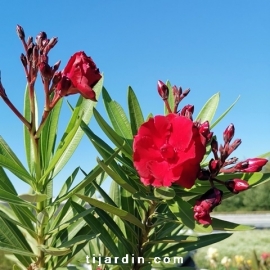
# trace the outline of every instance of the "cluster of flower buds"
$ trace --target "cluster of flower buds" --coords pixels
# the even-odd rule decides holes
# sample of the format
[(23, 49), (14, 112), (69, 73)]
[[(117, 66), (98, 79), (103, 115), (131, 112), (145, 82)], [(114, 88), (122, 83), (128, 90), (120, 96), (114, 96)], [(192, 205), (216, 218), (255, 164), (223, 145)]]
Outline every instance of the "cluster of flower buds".
[(44, 32), (40, 32), (36, 37), (34, 43), (33, 37), (29, 37), (25, 41), (25, 32), (21, 26), (17, 25), (16, 29), (18, 35), (22, 42), (25, 52), (25, 54), (22, 53), (20, 57), (22, 63), (25, 70), (27, 80), (29, 84), (34, 84), (37, 78), (38, 70), (40, 71), (43, 80), (51, 80), (55, 73), (58, 69), (60, 65), (60, 60), (52, 66), (49, 66), (48, 61), (49, 61), (48, 54), (51, 49), (56, 45), (58, 41), (57, 36), (50, 39), (47, 38), (47, 34)]
[[(26, 41), (24, 29), (19, 25), (17, 25), (16, 30), (24, 49), (24, 53), (21, 54), (20, 59), (22, 63), (26, 77), (29, 91), (29, 99), (31, 114), (30, 122), (24, 117), (9, 100), (0, 78), (0, 97), (2, 97), (4, 101), (35, 136), (38, 137), (50, 112), (59, 100), (64, 96), (80, 93), (84, 98), (96, 101), (95, 93), (92, 89), (101, 78), (101, 74), (92, 59), (83, 52), (76, 52), (70, 59), (63, 71), (58, 71), (61, 62), (57, 61), (54, 65), (50, 66), (48, 54), (58, 41), (57, 37), (48, 38), (46, 33), (42, 31), (35, 37), (35, 43), (33, 37), (29, 37)], [(36, 112), (34, 97), (34, 86), (37, 79), (38, 73), (40, 73), (43, 85), (45, 96), (44, 109), (41, 122), (38, 130), (35, 124), (35, 110)]]
[(203, 224), (211, 224), (211, 219), (209, 214), (213, 209), (214, 207), (221, 203), (222, 197), (222, 191), (214, 187), (214, 182), (224, 185), (230, 192), (236, 194), (249, 188), (249, 184), (245, 180), (239, 179), (232, 179), (225, 181), (221, 181), (215, 177), (220, 173), (226, 173), (245, 172), (249, 173), (256, 172), (260, 171), (263, 167), (269, 160), (262, 158), (251, 158), (241, 162), (236, 163), (238, 159), (234, 157), (229, 159), (229, 157), (232, 153), (241, 143), (241, 139), (237, 139), (231, 142), (234, 136), (235, 128), (233, 124), (230, 124), (225, 130), (223, 134), (223, 138), (224, 144), (218, 147), (218, 143), (215, 137), (212, 138), (211, 144), (211, 148), (214, 158), (210, 160), (208, 165), (208, 169), (201, 169), (198, 175), (198, 180), (209, 180), (211, 184), (212, 188), (209, 190), (198, 199), (194, 208), (194, 219)]
[[(172, 113), (178, 113), (178, 106), (181, 100), (183, 99), (189, 94), (190, 90), (191, 89), (188, 89), (184, 91), (183, 92), (182, 87), (173, 86), (172, 89), (172, 90), (174, 97), (174, 109), (172, 110), (169, 105), (168, 101), (169, 95), (169, 91), (170, 93), (168, 86), (165, 84), (160, 80), (159, 79), (157, 86), (158, 92), (161, 97), (164, 101), (168, 112)], [(191, 108), (188, 109), (192, 110)], [(190, 106), (192, 105), (187, 105)], [(194, 108), (193, 109), (194, 111)]]
[[(194, 106), (189, 104), (184, 106), (180, 111), (178, 111), (178, 107), (181, 100), (182, 100), (189, 94), (190, 90), (190, 89), (184, 90), (183, 92), (182, 87), (172, 86), (172, 90), (174, 97), (174, 109), (172, 110), (168, 101), (170, 91), (169, 90), (168, 85), (164, 84), (160, 79), (157, 84), (157, 89), (159, 94), (165, 103), (167, 109), (169, 113), (173, 113), (178, 114), (187, 118), (193, 121)], [(200, 134), (206, 139), (206, 143), (208, 143), (211, 139), (213, 135), (213, 134), (210, 130), (210, 126), (208, 121), (206, 121), (202, 123), (200, 121), (196, 121), (195, 123), (194, 121), (194, 126), (198, 128)]]

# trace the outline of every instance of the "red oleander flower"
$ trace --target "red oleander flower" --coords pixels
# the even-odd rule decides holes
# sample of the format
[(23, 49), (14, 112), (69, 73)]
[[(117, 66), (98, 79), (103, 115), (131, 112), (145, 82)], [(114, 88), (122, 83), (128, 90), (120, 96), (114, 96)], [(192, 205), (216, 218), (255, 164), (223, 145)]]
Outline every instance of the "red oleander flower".
[(198, 199), (194, 207), (194, 219), (198, 221), (199, 223), (207, 225), (207, 224), (211, 224), (211, 220), (210, 213), (214, 208), (215, 207), (221, 203), (222, 197), (223, 192), (220, 190), (216, 188), (212, 188), (209, 190)]
[(140, 127), (137, 134), (134, 139), (133, 149), (134, 153), (133, 155), (134, 165), (138, 172), (141, 180), (144, 185), (151, 185), (156, 187), (165, 186), (170, 186), (174, 183), (190, 189), (194, 184), (200, 169), (200, 164), (206, 151), (206, 138), (200, 133), (199, 128), (188, 118), (174, 114), (169, 114), (166, 116), (159, 115), (151, 118)]
[(235, 169), (240, 172), (246, 172), (248, 173), (257, 172), (261, 171), (263, 166), (268, 162), (268, 160), (263, 158), (250, 158), (235, 165)]
[(81, 51), (74, 54), (69, 60), (67, 65), (61, 73), (62, 77), (60, 81), (57, 85), (58, 94), (61, 96), (66, 96), (68, 95), (80, 93), (84, 98), (89, 99), (96, 101), (95, 93), (92, 89), (97, 82), (101, 79), (101, 76), (99, 70), (96, 66), (92, 59), (85, 54), (85, 53)]

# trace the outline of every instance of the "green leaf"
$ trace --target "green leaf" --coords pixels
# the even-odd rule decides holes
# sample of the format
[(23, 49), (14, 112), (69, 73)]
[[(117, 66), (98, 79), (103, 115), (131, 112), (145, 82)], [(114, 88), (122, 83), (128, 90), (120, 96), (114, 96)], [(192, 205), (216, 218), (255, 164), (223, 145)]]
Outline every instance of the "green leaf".
[(62, 245), (58, 248), (67, 247), (71, 247), (78, 244), (79, 243), (88, 242), (95, 238), (99, 236), (101, 234), (97, 234), (93, 232), (91, 234), (87, 235), (81, 235), (73, 237), (72, 239), (61, 244)]
[[(33, 175), (35, 165), (34, 148), (32, 142), (31, 137), (28, 130), (26, 126), (24, 124), (24, 142), (26, 157), (29, 170), (32, 175)], [(28, 84), (25, 89), (24, 100), (24, 116), (26, 120), (28, 120), (31, 124), (32, 119), (31, 118), (31, 109), (29, 95), (29, 91)], [(36, 115), (36, 119), (33, 121), (36, 121), (36, 127), (38, 124), (38, 109), (36, 97), (35, 93), (34, 92), (35, 105), (35, 109), (36, 109), (35, 113)]]
[(36, 232), (34, 230), (33, 225), (32, 228), (24, 225), (17, 221), (13, 219), (4, 212), (2, 211), (0, 211), (0, 215), (3, 219), (7, 220), (16, 226), (18, 226), (25, 229), (27, 231), (31, 234), (31, 236), (37, 237)]
[(220, 95), (218, 92), (217, 94), (213, 95), (205, 104), (199, 113), (196, 119), (197, 121), (199, 120), (202, 122), (209, 121), (210, 124), (214, 116), (219, 103)]
[(99, 159), (97, 159), (98, 163), (103, 170), (116, 182), (132, 194), (134, 194), (136, 191), (136, 189), (131, 186), (122, 178), (121, 177), (118, 173), (116, 173), (112, 170), (106, 165), (105, 166), (104, 162)]
[(48, 176), (52, 170), (54, 170), (57, 164), (58, 163), (59, 163), (69, 146), (72, 142), (76, 133), (77, 133), (79, 127), (82, 119), (82, 116), (79, 116), (75, 119), (73, 125), (74, 123), (73, 129), (70, 130), (69, 133), (66, 133), (61, 140), (58, 147), (56, 152), (51, 161), (47, 169), (41, 179), (40, 182), (43, 182)]
[(103, 88), (102, 92), (104, 103), (106, 109), (111, 122), (116, 132), (122, 137), (131, 145), (131, 141), (133, 137), (131, 129), (130, 124), (123, 109), (117, 102), (112, 100), (109, 94), (106, 90), (107, 89)]
[(240, 231), (251, 230), (255, 228), (255, 227), (244, 225), (238, 224), (231, 222), (223, 220), (218, 219), (213, 217), (212, 220), (212, 224), (211, 224), (214, 230), (218, 230), (233, 231)]
[(174, 245), (169, 246), (169, 247), (162, 250), (159, 250), (155, 252), (155, 256), (160, 257), (171, 256), (169, 257), (176, 256), (180, 253), (182, 253), (190, 251), (209, 245), (223, 240), (227, 238), (232, 235), (229, 233), (215, 233), (217, 234), (212, 234), (200, 236), (196, 242), (182, 243), (181, 243)]
[(161, 188), (156, 188), (154, 189), (154, 193), (155, 197), (163, 200), (170, 200), (174, 198), (175, 196), (175, 192), (173, 188), (167, 187), (159, 187)]
[(48, 247), (44, 245), (40, 246), (37, 247), (42, 250), (45, 254), (48, 254), (54, 256), (61, 256), (65, 255), (72, 252), (71, 251), (69, 248), (58, 248)]
[(12, 183), (2, 167), (0, 165), (0, 188), (7, 191), (7, 192), (11, 193), (15, 195), (17, 195), (17, 193)]
[(27, 201), (31, 203), (35, 203), (45, 201), (47, 199), (47, 195), (45, 194), (37, 193), (33, 193), (35, 194), (22, 194), (17, 197), (21, 198), (23, 200)]
[[(93, 214), (89, 213), (88, 215), (84, 217), (84, 219), (90, 227), (96, 234), (100, 234), (99, 239), (103, 242), (106, 247), (111, 253), (113, 256), (117, 256), (118, 254), (118, 249), (113, 240), (106, 229), (103, 226), (103, 225)], [(81, 206), (76, 203), (72, 202), (72, 205), (77, 212), (80, 213), (86, 210)], [(78, 193), (77, 197), (79, 195)]]
[[(77, 119), (78, 115), (82, 115), (82, 119), (87, 125), (92, 117), (93, 109), (97, 104), (97, 103), (87, 99), (85, 99), (81, 96), (80, 96), (69, 123), (65, 131), (65, 134), (67, 134), (73, 129), (75, 120)], [(79, 128), (68, 145), (63, 153), (60, 158), (59, 158), (54, 170), (54, 176), (63, 168), (70, 158), (76, 149), (80, 142), (84, 133), (80, 128)], [(102, 75), (102, 79), (95, 85), (93, 89), (96, 94), (96, 95), (97, 100), (99, 96), (102, 88), (104, 77)], [(62, 137), (61, 141), (65, 139)]]
[(140, 105), (136, 96), (135, 93), (131, 87), (130, 85), (128, 88), (128, 104), (130, 120), (130, 123), (133, 135), (136, 135), (138, 130), (138, 129), (144, 121), (143, 115), (141, 110)]
[[(105, 142), (96, 135), (86, 124), (82, 122), (81, 124), (81, 128), (82, 128), (89, 139), (98, 151), (101, 153), (100, 149), (102, 152), (106, 152), (107, 155), (112, 155), (114, 152), (114, 150)], [(116, 159), (126, 166), (131, 170), (135, 171), (134, 167), (131, 167), (131, 166), (122, 156), (118, 155), (117, 154)], [(124, 144), (118, 144), (117, 142), (117, 146), (122, 149), (120, 150), (126, 154), (127, 152), (125, 151), (130, 151), (130, 155), (131, 154), (131, 150), (125, 149), (127, 150), (123, 150), (128, 147), (127, 146), (126, 142), (121, 138), (121, 142)], [(115, 133), (117, 137), (119, 135)], [(95, 116), (95, 111), (94, 114)], [(130, 158), (131, 160), (131, 155)]]
[(55, 200), (58, 200), (56, 199), (60, 198), (67, 193), (70, 189), (70, 188), (74, 181), (80, 168), (78, 166), (68, 178), (63, 185), (58, 195)]
[(19, 205), (24, 206), (35, 208), (35, 206), (21, 199), (15, 195), (6, 191), (2, 189), (0, 189), (0, 200), (2, 200), (8, 203), (15, 204)]
[(63, 99), (60, 99), (50, 113), (42, 130), (40, 138), (40, 144), (43, 169), (47, 169), (49, 162), (52, 157), (54, 153), (54, 149), (57, 136), (57, 130), (60, 113), (63, 101)]
[(116, 215), (122, 219), (126, 220), (133, 224), (142, 229), (144, 229), (144, 227), (140, 220), (139, 220), (133, 215), (123, 210), (111, 205), (92, 198), (90, 198), (80, 194), (77, 194), (75, 195), (87, 202), (91, 205), (99, 208), (111, 214)]
[(118, 226), (114, 220), (104, 211), (100, 209), (96, 209), (96, 212), (99, 216), (104, 222), (108, 227), (110, 231), (112, 231), (114, 234), (116, 236), (126, 249), (126, 251), (120, 255), (131, 254), (132, 254), (136, 248), (136, 246), (131, 246), (131, 245), (127, 239), (125, 237), (123, 233)]
[(197, 232), (201, 232), (208, 233), (212, 232), (213, 228), (209, 225), (205, 225), (199, 224), (194, 220), (193, 206), (179, 197), (175, 197), (174, 200), (168, 201), (168, 204), (169, 208), (179, 221), (189, 228)]
[[(16, 247), (9, 244), (0, 242), (0, 250), (4, 251), (5, 252), (14, 254), (18, 255), (27, 256), (24, 258), (29, 257), (36, 257), (38, 256), (33, 253), (25, 250), (18, 249), (17, 247)], [(31, 261), (32, 260), (29, 260), (29, 264), (28, 266), (30, 265)]]
[[(84, 188), (87, 186), (97, 178), (103, 171), (102, 169), (98, 164), (82, 181), (66, 194), (57, 200), (56, 203), (59, 203), (71, 197), (82, 190)], [(105, 164), (109, 164), (118, 154), (121, 149), (117, 149), (114, 154), (109, 157), (105, 162)]]
[[(30, 264), (31, 262), (30, 258), (24, 256), (34, 256), (32, 255), (34, 255), (25, 237), (19, 229), (13, 223), (2, 216), (0, 216), (0, 250), (5, 250), (2, 248), (12, 249), (16, 250), (12, 253), (16, 254), (23, 255), (23, 256), (16, 256), (19, 260), (19, 261), (25, 265)], [(15, 251), (20, 251), (20, 253), (19, 253)], [(22, 253), (25, 252), (24, 254)]]
[(221, 116), (212, 124), (210, 128), (212, 129), (223, 119), (234, 106), (237, 102), (239, 100), (240, 96), (238, 96), (238, 97), (234, 102)]
[(0, 166), (2, 166), (6, 168), (20, 179), (27, 183), (27, 184), (32, 185), (34, 181), (34, 180), (25, 169), (25, 168), (22, 167), (13, 162), (14, 161), (0, 154)]

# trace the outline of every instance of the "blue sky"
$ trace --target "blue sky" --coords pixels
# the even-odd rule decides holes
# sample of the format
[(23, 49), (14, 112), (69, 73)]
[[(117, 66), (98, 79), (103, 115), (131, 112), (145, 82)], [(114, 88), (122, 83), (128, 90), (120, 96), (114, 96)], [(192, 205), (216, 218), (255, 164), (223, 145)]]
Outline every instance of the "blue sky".
[[(236, 137), (242, 139), (243, 143), (235, 153), (241, 159), (252, 157), (270, 151), (270, 127), (269, 123), (270, 107), (270, 28), (270, 1), (228, 1), (182, 1), (178, 0), (162, 1), (83, 1), (79, 2), (58, 0), (52, 3), (46, 2), (27, 4), (23, 1), (0, 2), (1, 18), (0, 35), (1, 39), (0, 54), (0, 69), (2, 73), (2, 81), (9, 97), (18, 109), (22, 111), (24, 90), (26, 84), (22, 67), (19, 58), (20, 54), (23, 50), (15, 30), (16, 24), (22, 25), (27, 35), (35, 36), (41, 31), (46, 31), (49, 37), (57, 36), (60, 40), (50, 55), (50, 65), (62, 59), (61, 70), (74, 52), (83, 50), (92, 57), (105, 76), (105, 86), (115, 100), (127, 109), (127, 87), (131, 84), (140, 101), (145, 117), (150, 112), (157, 114), (163, 114), (163, 105), (156, 91), (157, 80), (170, 80), (172, 84), (181, 85), (184, 89), (191, 88), (191, 92), (182, 105), (195, 104), (195, 116), (203, 105), (214, 93), (221, 92), (221, 100), (217, 115), (221, 114), (240, 94), (240, 99), (236, 106), (214, 130), (221, 143), (223, 129), (229, 124), (234, 122), (236, 129)], [(25, 159), (21, 123), (0, 99), (0, 134), (7, 142), (26, 165)], [(96, 163), (97, 154), (88, 139), (84, 138), (76, 153), (62, 173), (56, 178), (55, 193), (74, 168), (80, 165), (84, 170), (89, 171)], [(65, 103), (61, 117), (60, 134), (64, 127), (70, 113)], [(27, 187), (11, 176), (20, 194), (27, 191)], [(104, 117), (106, 116), (101, 99), (96, 107)], [(101, 132), (93, 120), (89, 125), (102, 137)], [(37, 91), (41, 105), (44, 90), (40, 87)], [(77, 97), (68, 97), (69, 102), (74, 103)]]

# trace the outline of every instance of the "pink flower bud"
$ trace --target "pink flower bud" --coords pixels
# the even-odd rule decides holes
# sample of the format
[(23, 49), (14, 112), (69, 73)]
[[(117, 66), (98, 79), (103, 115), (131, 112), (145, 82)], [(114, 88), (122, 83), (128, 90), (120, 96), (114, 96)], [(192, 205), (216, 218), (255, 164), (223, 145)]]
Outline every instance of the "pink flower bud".
[(261, 171), (263, 166), (268, 162), (268, 160), (263, 158), (251, 158), (249, 159), (248, 159), (235, 165), (235, 169), (240, 172), (249, 172), (247, 173), (257, 172)]
[(165, 84), (160, 80), (158, 80), (157, 88), (158, 90), (159, 95), (161, 96), (163, 100), (167, 100), (169, 95), (169, 90), (166, 84)]
[(229, 188), (227, 189), (233, 193), (237, 194), (242, 191), (247, 190), (249, 188), (249, 184), (245, 181), (241, 179), (231, 179), (233, 180), (228, 180), (224, 182), (226, 187)]
[(198, 221), (199, 223), (204, 224), (211, 224), (211, 220), (210, 213), (215, 207), (221, 203), (223, 192), (220, 190), (214, 187), (209, 190), (198, 199), (194, 207), (194, 219)]
[(232, 124), (230, 124), (225, 130), (223, 134), (223, 139), (225, 143), (229, 143), (232, 139), (234, 135), (235, 131), (234, 125)]

